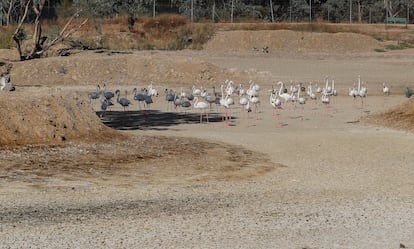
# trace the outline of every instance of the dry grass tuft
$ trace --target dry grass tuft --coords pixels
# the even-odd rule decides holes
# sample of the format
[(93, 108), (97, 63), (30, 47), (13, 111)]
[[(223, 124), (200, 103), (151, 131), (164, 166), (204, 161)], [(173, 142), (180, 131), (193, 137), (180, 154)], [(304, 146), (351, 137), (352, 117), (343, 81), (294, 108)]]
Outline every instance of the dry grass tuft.
[(0, 48), (2, 48), (9, 49), (15, 45), (15, 43), (13, 39), (12, 38), (13, 32), (14, 34), (14, 29), (13, 29), (10, 27), (0, 27)]
[(167, 14), (163, 14), (159, 16), (154, 18), (143, 18), (141, 21), (142, 28), (143, 28), (145, 32), (150, 33), (157, 32), (155, 33), (163, 32), (161, 33), (170, 32), (177, 28), (186, 24), (187, 24), (187, 19), (184, 17), (179, 15)]

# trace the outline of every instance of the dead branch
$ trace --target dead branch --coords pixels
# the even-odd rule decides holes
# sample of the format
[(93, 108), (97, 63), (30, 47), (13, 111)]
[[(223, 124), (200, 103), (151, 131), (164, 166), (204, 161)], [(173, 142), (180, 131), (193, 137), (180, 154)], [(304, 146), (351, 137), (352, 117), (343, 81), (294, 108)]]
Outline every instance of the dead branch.
[(44, 46), (42, 51), (38, 51), (42, 53), (46, 51), (51, 47), (60, 42), (61, 42), (70, 36), (77, 31), (84, 25), (87, 23), (88, 19), (85, 19), (82, 23), (75, 27), (65, 34), (65, 32), (69, 26), (72, 21), (73, 21), (74, 17), (78, 15), (78, 13), (75, 13), (68, 21), (57, 37), (51, 41), (51, 42)]
[(32, 0), (28, 0), (25, 6), (25, 10), (23, 15), (18, 24), (14, 33), (12, 37), (15, 42), (16, 42), (17, 48), (20, 58), (21, 61), (24, 57), (22, 54), (21, 47), (21, 42), (18, 38), (17, 35), (19, 31), (20, 31), (23, 24), (27, 16), (30, 4), (31, 4)]
[[(17, 45), (17, 49), (21, 60), (27, 60), (35, 58), (38, 58), (46, 52), (53, 46), (67, 38), (80, 29), (83, 25), (87, 23), (88, 19), (85, 19), (82, 23), (77, 26), (66, 32), (75, 17), (79, 16), (80, 10), (77, 11), (68, 21), (57, 37), (50, 42), (46, 43), (48, 37), (42, 37), (41, 17), (44, 4), (45, 0), (39, 1), (38, 5), (32, 0), (27, 0), (24, 13), (13, 35), (13, 38)], [(27, 17), (29, 9), (30, 5), (36, 16), (34, 24), (36, 26), (34, 27), (33, 40), (34, 44), (32, 50), (27, 54), (23, 54), (21, 47), (21, 41), (18, 36), (24, 22)]]

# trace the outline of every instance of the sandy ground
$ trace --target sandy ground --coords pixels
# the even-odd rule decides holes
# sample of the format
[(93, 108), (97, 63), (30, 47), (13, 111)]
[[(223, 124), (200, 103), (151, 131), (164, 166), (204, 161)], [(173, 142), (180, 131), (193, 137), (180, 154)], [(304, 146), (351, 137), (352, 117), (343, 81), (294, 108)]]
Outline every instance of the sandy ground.
[[(185, 62), (180, 75), (191, 75), (192, 68), (198, 68), (199, 84), (209, 88), (229, 76), (245, 86), (250, 78), (261, 85), (261, 102), (257, 113), (244, 113), (237, 104), (231, 110), (230, 125), (221, 122), (221, 110), (213, 106), (209, 123), (200, 124), (196, 110), (168, 110), (163, 95), (157, 98), (149, 111), (140, 110), (137, 103), (132, 104), (129, 112), (123, 112), (118, 105), (102, 121), (119, 129), (128, 139), (105, 143), (67, 142), (53, 146), (24, 146), (0, 150), (0, 248), (402, 248), (414, 248), (414, 170), (413, 133), (367, 124), (366, 117), (406, 102), (403, 91), (414, 79), (412, 68), (413, 51), (379, 53), (368, 51), (356, 54), (340, 54), (321, 52), (287, 54), (273, 52), (266, 54), (249, 51), (229, 51), (217, 53), (204, 51), (142, 52), (126, 55), (112, 55), (114, 67), (120, 67), (127, 61), (150, 59), (156, 65), (164, 65), (173, 77), (178, 70), (169, 68), (170, 61)], [(270, 106), (268, 91), (277, 80), (323, 83), (326, 74), (335, 79), (339, 94), (328, 106), (310, 100), (303, 106), (286, 105), (275, 113)], [(63, 65), (69, 70), (58, 83), (46, 86), (70, 92), (86, 93), (95, 89), (96, 81), (89, 80), (87, 84), (77, 83), (67, 58), (53, 58), (43, 66)], [(359, 74), (366, 83), (369, 94), (364, 103), (347, 96), (347, 91)], [(128, 76), (108, 87), (131, 88), (139, 78), (132, 69), (126, 68)], [(169, 79), (155, 85), (160, 89), (192, 86), (194, 78), (186, 78), (185, 82), (170, 83)], [(13, 75), (21, 84), (20, 92), (33, 92), (33, 82), (18, 75)], [(388, 98), (381, 95), (383, 81), (391, 86), (392, 94)], [(15, 72), (30, 70), (16, 63)]]

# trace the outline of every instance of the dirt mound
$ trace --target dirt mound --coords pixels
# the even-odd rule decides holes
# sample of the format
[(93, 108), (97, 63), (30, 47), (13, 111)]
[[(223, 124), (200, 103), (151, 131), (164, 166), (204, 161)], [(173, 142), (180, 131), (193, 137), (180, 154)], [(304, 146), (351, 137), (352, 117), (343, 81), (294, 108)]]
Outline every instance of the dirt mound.
[(79, 98), (79, 95), (75, 93), (65, 93), (58, 90), (36, 89), (21, 89), (15, 92), (0, 92), (0, 146), (10, 146), (30, 144), (61, 144), (70, 141), (103, 141), (109, 137), (117, 138), (122, 136), (115, 131), (103, 125), (95, 114), (90, 105), (84, 98)]
[(374, 49), (383, 47), (384, 45), (370, 36), (352, 33), (325, 33), (307, 32), (283, 30), (275, 30), (271, 31), (268, 30), (264, 31), (225, 31), (217, 32), (215, 36), (204, 46), (204, 50), (218, 52), (235, 52), (258, 51), (262, 51), (263, 47), (268, 47), (270, 52), (310, 52), (349, 53), (372, 52)]
[(147, 86), (152, 81), (156, 85), (162, 84), (171, 85), (177, 85), (181, 86), (194, 84), (194, 82), (201, 82), (205, 85), (213, 85), (234, 74), (224, 70), (210, 63), (194, 58), (180, 56), (180, 52), (137, 51), (131, 52), (114, 52), (108, 51), (100, 52), (84, 51), (68, 57), (51, 57), (38, 60), (34, 60), (22, 62), (15, 62), (12, 74), (12, 80), (17, 85), (65, 86), (96, 85), (102, 82), (116, 87), (126, 85), (133, 85), (137, 87)]
[(414, 132), (414, 98), (412, 98), (403, 104), (385, 112), (373, 115), (367, 118), (368, 123), (370, 123), (381, 126), (387, 127)]

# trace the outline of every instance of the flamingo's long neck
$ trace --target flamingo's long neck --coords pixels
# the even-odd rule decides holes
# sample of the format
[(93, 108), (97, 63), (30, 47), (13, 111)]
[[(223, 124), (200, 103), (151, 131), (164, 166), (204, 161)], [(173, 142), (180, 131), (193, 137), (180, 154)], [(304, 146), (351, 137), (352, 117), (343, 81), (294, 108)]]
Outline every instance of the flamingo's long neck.
[(251, 81), (250, 84), (250, 88), (249, 86), (250, 90), (252, 87), (253, 89), (254, 81)]
[(283, 82), (280, 83), (281, 86), (279, 90), (279, 96), (281, 96), (283, 87)]
[(360, 91), (361, 85), (361, 81), (359, 76), (358, 78), (358, 92)]
[(198, 97), (195, 97), (194, 100), (194, 107), (196, 107), (198, 103)]

